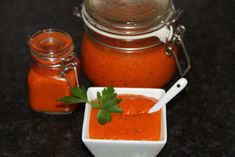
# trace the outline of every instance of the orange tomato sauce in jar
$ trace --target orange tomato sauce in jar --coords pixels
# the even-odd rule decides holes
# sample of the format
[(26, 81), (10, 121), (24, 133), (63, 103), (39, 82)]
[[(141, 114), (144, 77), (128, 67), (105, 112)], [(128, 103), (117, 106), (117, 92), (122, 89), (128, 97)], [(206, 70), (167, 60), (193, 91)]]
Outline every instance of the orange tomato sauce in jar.
[(89, 135), (91, 139), (102, 139), (125, 140), (160, 140), (161, 120), (161, 111), (150, 114), (147, 113), (148, 111), (157, 101), (156, 99), (139, 95), (128, 95), (124, 94), (122, 95), (117, 95), (118, 98), (121, 98), (121, 103), (119, 104), (123, 110), (123, 113), (118, 113), (112, 114), (112, 118), (111, 122), (107, 123), (104, 125), (100, 125), (97, 120), (96, 115), (98, 111), (97, 109), (91, 109), (91, 116), (89, 130)]
[(175, 72), (176, 68), (176, 64), (173, 55), (166, 55), (166, 44), (161, 43), (157, 38), (150, 38), (132, 41), (123, 41), (121, 40), (108, 38), (97, 34), (93, 32), (89, 34), (85, 33), (82, 44), (81, 57), (82, 67), (85, 74), (91, 83), (96, 86), (105, 86), (128, 87), (148, 87), (157, 88), (162, 87), (168, 83), (172, 77)]
[[(66, 33), (62, 31), (49, 29), (47, 30), (40, 31), (31, 37), (29, 41), (29, 45), (32, 57), (32, 62), (29, 69), (28, 76), (28, 84), (29, 104), (32, 110), (39, 112), (53, 114), (68, 114), (72, 112), (76, 109), (76, 105), (68, 105), (57, 101), (57, 99), (66, 96), (71, 95), (70, 88), (72, 86), (77, 86), (77, 77), (79, 77), (75, 74), (79, 72), (79, 62), (75, 54), (72, 53), (74, 48), (73, 43), (71, 36)], [(72, 69), (64, 71), (64, 68), (70, 63), (76, 63), (76, 72)], [(68, 57), (66, 61), (62, 61), (62, 59)], [(67, 68), (72, 68), (71, 66)]]

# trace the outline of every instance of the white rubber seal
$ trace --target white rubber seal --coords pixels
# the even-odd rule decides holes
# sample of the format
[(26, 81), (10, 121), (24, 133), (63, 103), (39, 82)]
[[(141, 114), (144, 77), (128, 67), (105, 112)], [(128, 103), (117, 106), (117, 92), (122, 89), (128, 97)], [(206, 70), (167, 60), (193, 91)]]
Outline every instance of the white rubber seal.
[(160, 41), (164, 43), (168, 42), (172, 38), (173, 34), (173, 27), (171, 26), (169, 27), (165, 26), (160, 29), (157, 30), (150, 33), (139, 35), (127, 36), (123, 35), (119, 35), (106, 32), (103, 31), (95, 27), (88, 22), (85, 16), (87, 16), (85, 9), (83, 7), (82, 12), (82, 16), (83, 20), (88, 27), (97, 33), (102, 35), (105, 36), (116, 39), (130, 40), (143, 39), (156, 36)]

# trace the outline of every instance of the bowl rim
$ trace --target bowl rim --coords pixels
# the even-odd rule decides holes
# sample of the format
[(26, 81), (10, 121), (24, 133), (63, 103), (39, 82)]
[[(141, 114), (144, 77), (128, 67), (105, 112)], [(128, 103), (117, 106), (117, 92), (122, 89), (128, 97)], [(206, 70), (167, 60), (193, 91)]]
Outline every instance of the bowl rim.
[[(164, 106), (161, 110), (162, 113), (161, 114), (162, 118), (161, 119), (163, 130), (163, 135), (166, 135), (163, 137), (164, 138), (157, 141), (151, 140), (122, 140), (104, 139), (93, 139), (86, 136), (86, 135), (90, 133), (86, 133), (89, 131), (89, 124), (91, 107), (87, 102), (85, 105), (85, 109), (83, 121), (82, 132), (82, 141), (85, 143), (95, 143), (99, 144), (103, 143), (122, 144), (165, 144), (167, 140), (167, 133), (166, 110), (166, 106)], [(165, 90), (160, 88), (130, 88), (116, 87), (114, 88), (116, 93), (119, 94), (120, 90), (129, 91), (151, 91), (149, 90), (156, 91), (162, 93), (160, 97), (161, 97), (165, 94)], [(94, 92), (101, 91), (101, 90), (106, 87), (89, 87), (87, 91), (88, 99), (90, 98), (90, 94)]]

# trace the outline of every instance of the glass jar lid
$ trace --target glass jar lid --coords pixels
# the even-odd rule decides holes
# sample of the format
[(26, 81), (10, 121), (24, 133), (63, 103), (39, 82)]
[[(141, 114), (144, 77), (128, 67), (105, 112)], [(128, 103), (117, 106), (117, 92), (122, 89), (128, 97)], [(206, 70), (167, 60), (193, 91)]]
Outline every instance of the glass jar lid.
[(173, 5), (172, 0), (85, 0), (85, 6), (83, 10), (85, 18), (89, 21), (90, 24), (101, 30), (111, 33), (123, 35), (135, 35), (147, 33), (158, 29), (163, 26), (164, 21), (168, 21), (171, 17), (173, 13), (174, 9)]

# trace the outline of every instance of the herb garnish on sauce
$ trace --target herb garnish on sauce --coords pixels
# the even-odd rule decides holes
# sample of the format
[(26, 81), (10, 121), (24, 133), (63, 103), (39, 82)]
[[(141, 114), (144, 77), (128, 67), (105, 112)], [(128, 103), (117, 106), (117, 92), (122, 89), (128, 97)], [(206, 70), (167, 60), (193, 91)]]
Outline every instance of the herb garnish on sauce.
[(103, 125), (106, 123), (111, 121), (112, 117), (112, 113), (122, 113), (123, 111), (119, 105), (118, 105), (122, 99), (116, 98), (117, 93), (115, 93), (115, 91), (113, 87), (108, 87), (103, 89), (101, 93), (99, 92), (97, 92), (97, 100), (89, 101), (87, 97), (86, 90), (84, 87), (71, 87), (71, 90), (72, 96), (66, 96), (57, 100), (67, 104), (90, 103), (89, 104), (93, 107), (91, 108), (97, 109), (99, 110), (96, 116), (98, 120), (99, 123)]

